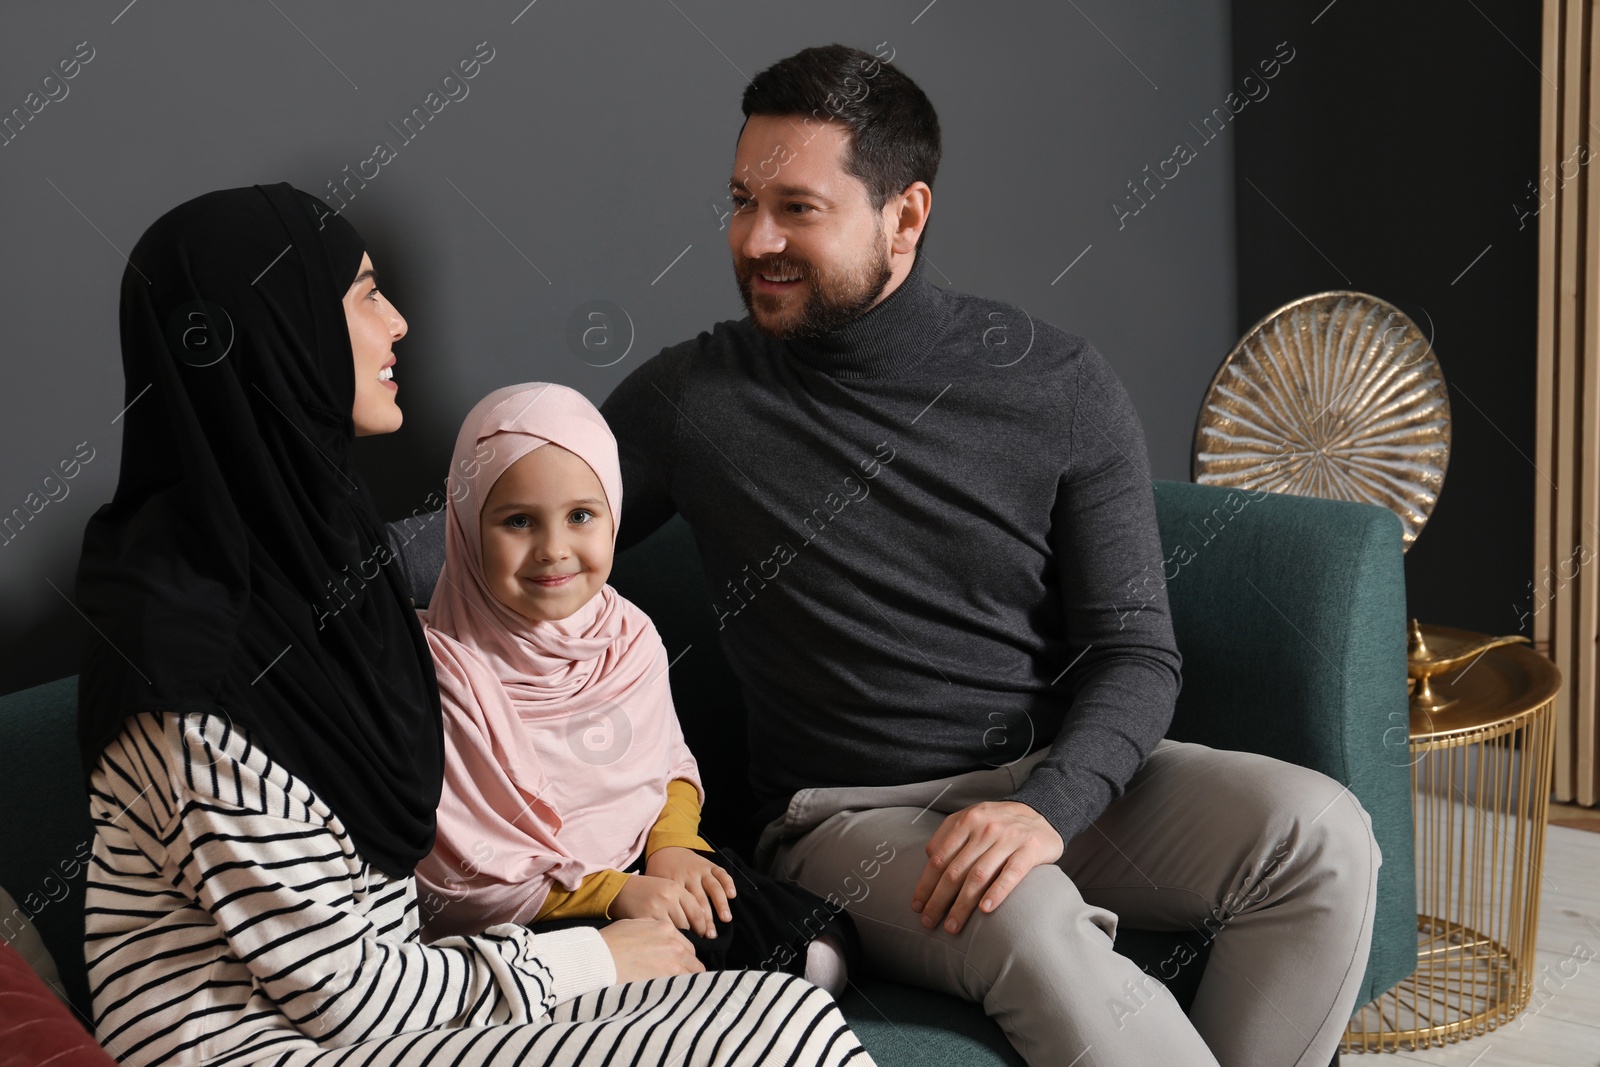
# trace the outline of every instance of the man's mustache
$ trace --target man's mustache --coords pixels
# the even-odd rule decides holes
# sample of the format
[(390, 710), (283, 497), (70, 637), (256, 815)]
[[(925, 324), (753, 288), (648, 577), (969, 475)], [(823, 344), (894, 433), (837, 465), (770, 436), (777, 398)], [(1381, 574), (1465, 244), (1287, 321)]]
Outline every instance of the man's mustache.
[(798, 274), (802, 280), (816, 281), (820, 274), (814, 266), (807, 262), (784, 259), (763, 259), (753, 260), (745, 259), (740, 262), (740, 278), (749, 281), (758, 273), (778, 275)]

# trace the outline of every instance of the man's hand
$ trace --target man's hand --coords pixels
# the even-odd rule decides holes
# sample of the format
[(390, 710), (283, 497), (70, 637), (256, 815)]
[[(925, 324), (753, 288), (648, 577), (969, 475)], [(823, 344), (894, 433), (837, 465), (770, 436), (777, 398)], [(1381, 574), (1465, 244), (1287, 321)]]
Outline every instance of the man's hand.
[[(676, 846), (669, 846), (655, 850), (646, 861), (646, 875), (675, 881), (691, 894), (708, 916), (713, 912), (726, 923), (732, 918), (728, 900), (736, 895), (735, 883), (727, 871), (693, 849)], [(714, 928), (709, 936), (715, 936)]]
[(981, 802), (947, 816), (929, 841), (926, 850), (929, 860), (913, 893), (912, 909), (922, 913), (922, 925), (930, 929), (943, 919), (946, 932), (958, 934), (975, 907), (991, 913), (1033, 867), (1060, 859), (1065, 848), (1061, 837), (1051, 824), (1033, 808), (1015, 801)]

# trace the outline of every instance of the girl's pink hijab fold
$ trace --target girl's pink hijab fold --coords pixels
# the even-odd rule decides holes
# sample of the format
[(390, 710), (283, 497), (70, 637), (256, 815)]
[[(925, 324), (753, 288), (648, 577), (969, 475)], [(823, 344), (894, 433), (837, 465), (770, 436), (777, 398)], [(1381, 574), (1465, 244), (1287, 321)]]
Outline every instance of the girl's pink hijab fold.
[(434, 656), (444, 714), (446, 769), (435, 847), (417, 868), (418, 881), (434, 896), (422, 906), (431, 936), (477, 932), (497, 922), (531, 922), (554, 884), (572, 891), (594, 871), (622, 868), (639, 852), (666, 799), (666, 782), (683, 777), (700, 785), (696, 764), (684, 743), (667, 685), (665, 648), (647, 616), (607, 585), (572, 616), (556, 622), (531, 622), (502, 604), (489, 590), (482, 572), (479, 512), (496, 480), (518, 459), (551, 442), (583, 458), (600, 480), (613, 518), (613, 544), (621, 516), (622, 488), (616, 441), (598, 410), (576, 390), (546, 382), (497, 389), (473, 407), (458, 434), (447, 484), (446, 560), (422, 621)]

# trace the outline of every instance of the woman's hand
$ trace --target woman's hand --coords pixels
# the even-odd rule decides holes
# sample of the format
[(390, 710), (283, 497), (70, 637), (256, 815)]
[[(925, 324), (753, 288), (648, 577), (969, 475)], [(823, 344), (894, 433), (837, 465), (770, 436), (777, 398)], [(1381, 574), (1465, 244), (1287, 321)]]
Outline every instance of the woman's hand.
[(599, 930), (612, 955), (619, 983), (701, 972), (705, 969), (697, 958), (689, 941), (672, 925), (660, 919), (646, 918), (631, 918), (612, 922)]
[(692, 849), (675, 846), (668, 846), (657, 850), (646, 860), (646, 874), (676, 882), (691, 894), (708, 915), (714, 912), (724, 922), (732, 921), (728, 900), (736, 895), (735, 884), (727, 871)]

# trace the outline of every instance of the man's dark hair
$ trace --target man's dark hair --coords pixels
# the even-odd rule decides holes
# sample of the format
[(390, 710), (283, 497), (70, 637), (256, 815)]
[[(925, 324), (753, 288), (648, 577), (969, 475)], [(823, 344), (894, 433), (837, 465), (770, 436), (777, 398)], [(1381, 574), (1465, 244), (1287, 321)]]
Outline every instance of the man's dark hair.
[(932, 187), (941, 156), (941, 136), (936, 112), (923, 91), (908, 77), (879, 56), (838, 44), (805, 49), (762, 70), (746, 88), (741, 102), (744, 116), (799, 116), (838, 121), (847, 129), (849, 147), (845, 159), (845, 170), (863, 181), (874, 210), (881, 210), (888, 199), (919, 179)]

